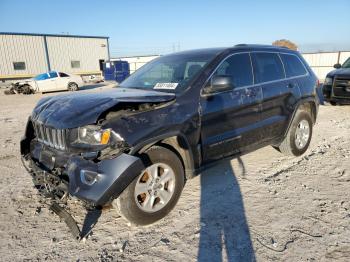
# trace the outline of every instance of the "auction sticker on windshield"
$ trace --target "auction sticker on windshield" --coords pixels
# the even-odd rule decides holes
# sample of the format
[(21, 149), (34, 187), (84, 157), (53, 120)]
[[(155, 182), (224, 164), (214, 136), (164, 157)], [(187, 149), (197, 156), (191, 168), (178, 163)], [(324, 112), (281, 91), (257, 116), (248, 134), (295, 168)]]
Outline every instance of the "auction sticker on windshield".
[(176, 88), (178, 85), (178, 83), (157, 83), (154, 87), (154, 89), (172, 89), (172, 90), (176, 89)]

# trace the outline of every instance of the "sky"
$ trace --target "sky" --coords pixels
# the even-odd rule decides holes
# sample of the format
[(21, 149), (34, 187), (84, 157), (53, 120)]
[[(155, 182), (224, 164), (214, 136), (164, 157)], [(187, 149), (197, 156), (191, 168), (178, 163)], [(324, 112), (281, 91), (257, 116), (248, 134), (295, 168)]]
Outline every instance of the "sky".
[(301, 52), (350, 50), (350, 0), (295, 0), (291, 1), (259, 0), (232, 1), (226, 0), (176, 0), (172, 1), (158, 0), (99, 0), (58, 0), (52, 1), (26, 0), (0, 0), (0, 32), (15, 32), (61, 34), (109, 36), (111, 57), (138, 55), (163, 54), (175, 51), (207, 47), (233, 46), (240, 43), (271, 44), (274, 40), (283, 39), (289, 39), (298, 45)]

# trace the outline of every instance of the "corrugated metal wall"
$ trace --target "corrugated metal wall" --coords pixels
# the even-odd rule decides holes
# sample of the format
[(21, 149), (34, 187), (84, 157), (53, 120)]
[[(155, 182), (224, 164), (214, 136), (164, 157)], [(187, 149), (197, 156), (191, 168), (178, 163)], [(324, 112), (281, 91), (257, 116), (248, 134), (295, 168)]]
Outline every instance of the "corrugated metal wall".
[(331, 71), (334, 70), (334, 64), (339, 63), (344, 63), (346, 59), (350, 57), (350, 52), (344, 51), (341, 52), (332, 52), (312, 53), (308, 53), (302, 54), (305, 60), (306, 60), (317, 76), (321, 81), (325, 79), (326, 75)]
[[(70, 73), (96, 73), (100, 70), (99, 59), (107, 60), (109, 55), (108, 46), (108, 40), (103, 38), (52, 36), (46, 36), (51, 69), (63, 71)], [(22, 76), (24, 77), (48, 71), (48, 69), (46, 57), (44, 35), (22, 35), (0, 34), (0, 79)], [(332, 71), (335, 63), (343, 63), (350, 55), (350, 51), (345, 52), (311, 53), (302, 55), (312, 68), (320, 80), (324, 79), (328, 72)], [(122, 59), (129, 62), (130, 66), (130, 72), (132, 73), (146, 63), (159, 56), (151, 56), (122, 57), (114, 60)], [(15, 70), (13, 62), (25, 62), (26, 66), (25, 70)], [(80, 68), (72, 68), (71, 61), (80, 61)]]
[[(74, 73), (80, 73), (95, 72), (100, 70), (99, 65), (99, 60), (101, 59), (108, 60), (108, 48), (107, 39), (91, 38), (58, 37), (47, 36), (47, 40), (48, 50), (51, 67), (52, 70), (59, 70)], [(71, 68), (71, 61), (80, 61), (80, 68)]]
[[(48, 71), (48, 66), (45, 47), (45, 37), (46, 40), (51, 70), (56, 70), (70, 73), (95, 74), (100, 71), (100, 67), (99, 60), (108, 60), (109, 53), (108, 46), (108, 42), (107, 38), (80, 37), (68, 36), (70, 37), (60, 36), (28, 35), (6, 34), (0, 34), (0, 79), (27, 77), (44, 72)], [(13, 62), (25, 62), (25, 70), (15, 70)], [(80, 61), (80, 68), (72, 68), (71, 61)]]
[[(47, 70), (47, 64), (46, 60), (44, 44), (44, 40), (42, 36), (14, 35), (0, 35), (0, 76), (4, 75), (8, 76), (21, 75), (29, 75), (36, 74)], [(26, 68), (25, 70), (14, 70), (13, 62), (25, 62)]]

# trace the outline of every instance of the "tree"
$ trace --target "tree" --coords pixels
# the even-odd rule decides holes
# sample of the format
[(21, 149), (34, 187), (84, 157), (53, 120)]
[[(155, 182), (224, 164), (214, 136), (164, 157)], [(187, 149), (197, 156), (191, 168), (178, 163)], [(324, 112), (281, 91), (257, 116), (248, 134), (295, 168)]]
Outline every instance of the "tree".
[(272, 45), (277, 46), (287, 47), (288, 48), (292, 50), (297, 50), (298, 48), (298, 46), (289, 40), (285, 39), (280, 39), (282, 40), (277, 40), (272, 43)]

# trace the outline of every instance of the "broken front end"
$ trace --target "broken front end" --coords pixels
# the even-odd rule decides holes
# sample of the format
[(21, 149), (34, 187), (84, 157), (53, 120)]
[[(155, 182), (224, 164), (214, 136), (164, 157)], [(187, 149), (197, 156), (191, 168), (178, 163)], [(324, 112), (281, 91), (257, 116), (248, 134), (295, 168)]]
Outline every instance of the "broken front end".
[(35, 121), (29, 118), (26, 128), (25, 136), (21, 139), (20, 148), (23, 162), (27, 170), (32, 176), (34, 184), (41, 194), (56, 200), (65, 201), (69, 196), (73, 196), (84, 201), (88, 206), (100, 207), (109, 203), (119, 195), (143, 169), (144, 167), (142, 161), (137, 157), (127, 154), (128, 146), (122, 137), (110, 129), (103, 129), (99, 126), (93, 125), (78, 128), (66, 129), (56, 129)]
[(23, 82), (15, 82), (17, 83), (12, 83), (11, 86), (7, 87), (7, 88), (4, 92), (4, 94), (8, 95), (15, 94), (34, 94), (35, 92), (35, 91), (31, 85), (27, 83)]

